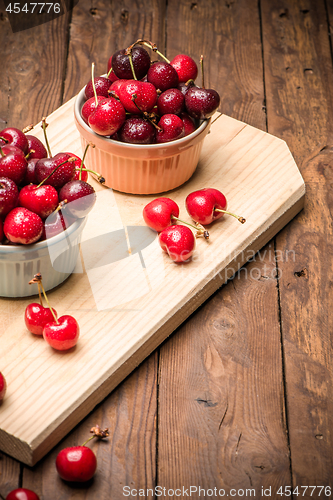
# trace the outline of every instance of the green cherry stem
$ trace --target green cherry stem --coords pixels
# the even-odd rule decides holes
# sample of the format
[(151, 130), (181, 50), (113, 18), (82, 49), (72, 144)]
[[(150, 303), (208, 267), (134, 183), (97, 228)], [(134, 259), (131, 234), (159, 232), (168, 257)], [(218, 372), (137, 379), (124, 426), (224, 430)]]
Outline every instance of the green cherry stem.
[(82, 158), (80, 167), (79, 180), (81, 180), (81, 176), (84, 162), (88, 149), (91, 145), (92, 148), (95, 148), (95, 145), (91, 142), (89, 142), (86, 147), (84, 151), (83, 157)]
[[(92, 174), (95, 176), (96, 176), (97, 180), (100, 184), (104, 184), (106, 181), (104, 177), (100, 174), (99, 173), (94, 171), (90, 169), (84, 168), (83, 170)], [(80, 171), (79, 167), (78, 169), (77, 167), (76, 171)]]
[(151, 41), (143, 39), (138, 39), (136, 42), (129, 46), (126, 52), (132, 50), (132, 48), (136, 45), (145, 45), (156, 53), (168, 63), (170, 63), (170, 60), (165, 57), (157, 48), (156, 44), (151, 42)]
[(202, 77), (202, 86), (203, 90), (205, 88), (204, 81), (204, 72), (203, 57), (205, 56), (201, 55), (200, 58), (200, 62)]
[(75, 162), (77, 158), (71, 157), (65, 161), (60, 164), (56, 167), (55, 168), (47, 177), (40, 182), (36, 189), (43, 185), (61, 166), (69, 162)]
[[(59, 322), (53, 311), (52, 307), (51, 307), (44, 288), (42, 282), (42, 277), (41, 273), (36, 273), (38, 274), (35, 274), (33, 279), (29, 281), (29, 284), (34, 284), (35, 282), (38, 286), (39, 293), (40, 295), (40, 288), (41, 288), (45, 299), (51, 312), (56, 323), (59, 324)], [(43, 305), (41, 295), (40, 296), (41, 305)]]
[(94, 72), (95, 64), (96, 63), (92, 62), (91, 72), (92, 76), (92, 83), (93, 89), (95, 100), (96, 108), (98, 104), (97, 94), (94, 79)]
[(193, 228), (196, 230), (196, 235), (197, 237), (202, 236), (207, 240), (209, 239), (209, 233), (200, 223), (196, 223), (196, 225), (195, 226), (189, 223), (184, 221), (173, 215), (171, 217), (172, 222), (173, 221), (175, 221), (180, 222)]
[(214, 208), (214, 212), (220, 212), (225, 214), (230, 215), (236, 218), (240, 223), (244, 224), (246, 221), (246, 219), (230, 212), (229, 211), (221, 210), (223, 209)]
[(107, 74), (107, 79), (113, 71), (112, 65), (111, 67)]
[(128, 54), (129, 58), (129, 60), (133, 76), (134, 80), (138, 80), (137, 79), (134, 68), (132, 56), (132, 49), (130, 49)]
[(48, 140), (46, 132), (46, 129), (48, 125), (46, 122), (46, 117), (43, 117), (42, 120), (42, 127), (44, 135), (44, 137), (47, 148), (49, 155), (50, 158), (52, 158), (52, 155)]
[(0, 146), (0, 151), (1, 157), (2, 157), (6, 156), (3, 151), (1, 147)]

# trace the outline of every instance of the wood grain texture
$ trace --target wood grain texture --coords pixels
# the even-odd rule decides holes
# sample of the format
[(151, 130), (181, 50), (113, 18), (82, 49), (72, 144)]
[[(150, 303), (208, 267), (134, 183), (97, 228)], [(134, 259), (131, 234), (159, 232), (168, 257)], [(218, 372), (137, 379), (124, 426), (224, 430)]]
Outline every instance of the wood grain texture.
[(0, 43), (2, 50), (0, 80), (0, 128), (4, 128), (6, 123), (10, 126), (22, 128), (31, 123), (35, 124), (40, 121), (42, 117), (53, 111), (62, 104), (63, 80), (66, 64), (69, 12), (51, 22), (13, 34), (6, 14), (4, 10), (4, 5), (1, 1), (0, 8)]
[[(265, 247), (254, 262), (248, 265), (206, 304), (161, 348), (160, 357), (158, 431), (159, 443), (158, 466), (158, 482), (169, 487), (197, 485), (206, 488), (224, 488), (228, 494), (231, 488), (257, 488), (290, 484), (290, 467), (285, 418), (278, 303), (273, 244)], [(187, 42), (192, 54), (202, 51), (206, 57), (207, 84), (219, 90), (222, 97), (221, 108), (229, 114), (264, 129), (266, 125), (261, 50), (259, 13), (257, 2), (180, 2), (169, 2), (167, 39), (171, 46), (171, 56), (177, 52), (175, 31), (180, 30), (185, 47)], [(262, 189), (258, 184), (256, 193), (251, 199), (259, 198)]]
[(11, 491), (19, 486), (20, 466), (19, 462), (3, 454), (0, 454), (0, 498), (6, 498), (7, 494)]
[[(124, 226), (143, 226), (142, 209), (152, 197), (126, 195), (101, 188), (95, 206), (88, 219), (81, 245), (86, 272), (75, 272), (65, 283), (50, 293), (55, 310), (72, 312), (81, 325), (81, 343), (65, 356), (46, 348), (43, 342), (28, 335), (22, 321), (24, 309), (30, 300), (1, 301), (2, 310), (11, 316), (11, 325), (0, 332), (4, 349), (2, 367), (12, 392), (4, 401), (0, 415), (2, 448), (26, 463), (35, 463), (98, 402), (104, 397), (193, 311), (248, 260), (259, 249), (301, 209), (304, 195), (304, 184), (294, 161), (284, 142), (251, 126), (223, 115), (214, 122), (203, 146), (203, 157), (190, 181), (172, 192), (173, 199), (181, 204), (188, 192), (198, 189), (203, 185), (211, 185), (223, 190), (236, 212), (246, 214), (248, 221), (244, 226), (230, 217), (211, 227), (211, 245), (202, 239), (198, 240), (196, 252), (190, 264), (177, 266), (160, 250), (157, 237), (142, 250), (143, 268), (138, 254), (101, 265), (99, 260), (109, 253), (93, 244), (94, 238), (121, 230)], [(63, 148), (78, 153), (79, 138), (73, 122), (73, 102), (71, 101), (49, 116), (49, 137), (55, 152)], [(15, 304), (16, 315), (11, 315), (11, 304)], [(259, 186), (262, 190), (261, 195), (254, 201)], [(107, 352), (103, 348), (105, 343), (109, 346)], [(110, 216), (105, 218), (106, 209)], [(59, 404), (54, 408), (55, 399)]]
[(322, 484), (332, 485), (333, 472), (332, 453), (332, 348), (330, 334), (332, 330), (331, 294), (332, 272), (332, 230), (331, 219), (332, 199), (331, 195), (332, 181), (332, 65), (324, 2), (294, 2), (286, 8), (281, 9), (280, 2), (262, 1), (265, 72), (267, 98), (268, 130), (287, 140), (299, 164), (307, 185), (307, 193), (304, 211), (277, 238), (277, 249), (283, 256), (287, 250), (291, 251), (288, 261), (284, 258), (278, 263), (281, 276), (279, 281), (287, 395), (288, 422), (294, 485)]

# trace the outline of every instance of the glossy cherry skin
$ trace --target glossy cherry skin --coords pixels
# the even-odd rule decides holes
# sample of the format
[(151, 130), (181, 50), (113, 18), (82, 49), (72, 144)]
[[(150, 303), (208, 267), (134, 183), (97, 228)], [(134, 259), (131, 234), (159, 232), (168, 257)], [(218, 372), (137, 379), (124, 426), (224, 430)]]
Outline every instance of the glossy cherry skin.
[(14, 490), (13, 490), (6, 496), (6, 500), (40, 500), (40, 498), (36, 493), (31, 490), (24, 488), (19, 488)]
[(17, 185), (21, 184), (25, 176), (27, 168), (27, 161), (22, 153), (13, 152), (9, 152), (4, 156), (0, 156), (0, 175), (7, 177), (13, 180)]
[(7, 388), (7, 384), (5, 378), (1, 372), (0, 373), (0, 404), (1, 404), (4, 398)]
[(175, 223), (173, 217), (178, 218), (179, 216), (179, 209), (178, 205), (174, 201), (169, 198), (164, 197), (160, 197), (153, 200), (144, 207), (143, 212), (143, 217), (147, 225), (151, 228), (158, 232), (162, 231), (167, 227)]
[(14, 181), (6, 177), (1, 176), (0, 179), (0, 217), (5, 217), (13, 208), (17, 207), (19, 195), (19, 191)]
[(96, 193), (93, 187), (88, 183), (82, 180), (74, 180), (65, 184), (61, 189), (59, 193), (59, 197), (60, 201), (67, 200), (68, 205), (67, 206), (68, 212), (74, 217), (81, 218), (86, 216), (90, 212), (94, 205), (96, 201)]
[[(146, 82), (142, 82), (134, 80), (128, 80), (120, 86), (118, 86), (117, 93), (121, 102), (126, 110), (127, 111), (133, 114), (139, 114), (142, 112), (150, 112), (156, 104), (157, 100), (157, 95), (156, 88), (150, 83)], [(131, 100), (134, 95), (136, 96), (135, 103)]]
[(93, 451), (89, 448), (85, 446), (74, 446), (63, 449), (58, 453), (56, 460), (56, 468), (59, 475), (63, 480), (73, 482), (85, 482), (91, 479), (95, 474), (97, 466), (97, 460)]
[[(130, 79), (134, 78), (129, 59), (129, 56), (125, 54), (126, 48), (118, 51), (112, 55), (112, 68), (116, 76), (121, 79)], [(146, 75), (150, 67), (150, 57), (147, 51), (141, 46), (137, 46), (132, 49), (132, 60), (136, 78), (140, 80)]]
[(20, 192), (19, 197), (19, 205), (26, 208), (40, 216), (42, 219), (46, 219), (57, 207), (59, 202), (57, 190), (53, 186), (46, 184), (39, 187), (33, 184), (30, 184), (23, 187)]
[(36, 165), (39, 160), (39, 158), (29, 158), (27, 161), (27, 167), (24, 179), (22, 184), (25, 185), (30, 184), (34, 184), (36, 183), (35, 170)]
[[(78, 156), (74, 154), (66, 152), (66, 154), (70, 155), (72, 158), (76, 158), (74, 163), (75, 167), (75, 174), (73, 180), (79, 180), (80, 171), (79, 170), (81, 166), (82, 159)], [(82, 169), (81, 180), (87, 182), (88, 178), (88, 173), (84, 164), (83, 163)]]
[(48, 157), (48, 153), (45, 147), (41, 141), (36, 137), (32, 135), (26, 135), (26, 138), (28, 142), (28, 147), (29, 159), (37, 158), (38, 159), (46, 158)]
[(58, 318), (58, 324), (54, 321), (46, 324), (43, 330), (43, 336), (46, 342), (52, 347), (57, 350), (63, 351), (71, 348), (75, 346), (78, 340), (80, 332), (79, 326), (76, 319), (69, 315), (65, 315)]
[(111, 97), (100, 102), (93, 112), (89, 115), (88, 119), (88, 123), (92, 130), (96, 133), (103, 136), (108, 136), (112, 135), (118, 131), (123, 124), (126, 118), (126, 114), (125, 110), (123, 106), (119, 101)]
[(185, 104), (185, 100), (184, 96), (180, 90), (173, 88), (165, 91), (160, 95), (157, 102), (158, 114), (161, 116), (167, 114), (177, 114), (181, 113), (184, 109)]
[(192, 231), (186, 226), (182, 225), (172, 225), (163, 230), (159, 235), (159, 242), (162, 249), (167, 252), (171, 259), (177, 263), (180, 263), (188, 261), (192, 255), (195, 247), (195, 238)]
[(179, 54), (173, 58), (169, 63), (174, 67), (178, 74), (179, 82), (186, 82), (191, 79), (195, 80), (198, 74), (198, 69), (196, 64), (194, 60), (190, 56), (183, 54)]
[(118, 78), (115, 74), (113, 70), (110, 73), (110, 71), (112, 67), (112, 56), (111, 56), (108, 61), (107, 70), (108, 77), (111, 82), (117, 81), (118, 79)]
[(127, 119), (118, 133), (120, 140), (123, 142), (135, 144), (151, 144), (155, 142), (156, 130), (155, 128), (149, 121), (139, 117), (132, 117)]
[(199, 190), (189, 194), (185, 201), (186, 208), (192, 219), (204, 225), (207, 225), (211, 223), (215, 220), (224, 216), (223, 212), (217, 212), (216, 209), (227, 210), (227, 201), (224, 195), (219, 190), (212, 188), (204, 188), (206, 189)]
[(45, 221), (43, 232), (43, 239), (48, 239), (61, 233), (65, 230), (69, 228), (77, 219), (71, 216), (68, 212), (67, 206), (65, 206), (63, 210), (57, 210), (52, 213)]
[[(95, 79), (94, 77), (94, 82), (96, 90), (97, 95), (99, 95), (104, 97), (108, 97), (108, 91), (110, 87), (112, 82), (107, 78), (103, 77), (96, 77)], [(93, 89), (92, 80), (90, 80), (86, 86), (85, 89), (85, 98), (88, 99), (94, 97), (94, 93)]]
[(184, 125), (182, 120), (177, 115), (173, 114), (164, 114), (158, 122), (158, 126), (163, 130), (157, 130), (156, 135), (156, 143), (163, 143), (178, 139), (184, 136)]
[(193, 86), (187, 92), (185, 96), (185, 107), (189, 115), (194, 118), (201, 119), (205, 119), (211, 117), (217, 109), (220, 103), (220, 96), (215, 90), (211, 89), (206, 89)]
[(4, 238), (3, 225), (2, 219), (0, 219), (0, 245), (1, 243), (2, 242)]
[(13, 243), (24, 244), (32, 244), (39, 240), (43, 231), (43, 224), (42, 220), (38, 215), (23, 207), (16, 207), (5, 218), (3, 229), (7, 239)]
[[(81, 111), (81, 115), (84, 121), (88, 124), (88, 119), (91, 113), (95, 110), (96, 106), (96, 101), (95, 97), (92, 97), (86, 101), (82, 107)], [(98, 94), (97, 99), (97, 105), (106, 98)]]
[(178, 84), (178, 75), (176, 70), (169, 64), (165, 62), (157, 62), (152, 64), (147, 73), (147, 78), (148, 82), (152, 83), (155, 87), (163, 92), (164, 91), (170, 88), (176, 88)]
[[(38, 184), (45, 179), (52, 173), (52, 174), (48, 179), (46, 183), (58, 189), (59, 189), (67, 182), (73, 179), (75, 174), (75, 167), (74, 162), (66, 162), (70, 157), (71, 155), (64, 153), (59, 153), (51, 158), (39, 159), (35, 167), (35, 177)], [(56, 171), (53, 171), (58, 167)], [(65, 163), (62, 165), (60, 164)]]
[[(24, 317), (26, 326), (28, 330), (32, 333), (36, 335), (43, 336), (43, 329), (46, 324), (55, 321), (51, 311), (48, 307), (44, 307), (37, 303), (30, 303), (26, 308)], [(57, 318), (57, 312), (53, 307), (52, 310)]]
[(24, 133), (20, 130), (14, 127), (8, 127), (0, 131), (0, 139), (3, 139), (6, 144), (10, 144), (16, 146), (20, 149), (26, 154), (28, 151), (28, 142)]
[(196, 129), (195, 123), (193, 119), (185, 112), (181, 112), (179, 116), (182, 120), (184, 125), (184, 136), (186, 136), (195, 131)]

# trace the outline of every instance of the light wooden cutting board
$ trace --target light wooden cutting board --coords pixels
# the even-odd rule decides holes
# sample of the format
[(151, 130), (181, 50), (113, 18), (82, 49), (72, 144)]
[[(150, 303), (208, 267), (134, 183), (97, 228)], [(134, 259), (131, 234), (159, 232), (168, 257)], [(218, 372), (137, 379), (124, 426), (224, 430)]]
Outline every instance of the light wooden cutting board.
[[(28, 465), (33, 465), (40, 459), (104, 398), (150, 353), (219, 287), (259, 250), (303, 208), (306, 187), (285, 141), (221, 114), (212, 124), (210, 133), (205, 140), (199, 165), (193, 177), (185, 185), (167, 194), (180, 205), (182, 218), (190, 222), (183, 203), (188, 193), (204, 187), (213, 187), (221, 190), (227, 197), (229, 209), (245, 217), (247, 221), (243, 226), (233, 217), (225, 217), (210, 226), (210, 242), (197, 238), (196, 251), (191, 262), (181, 265), (174, 264), (159, 247), (156, 233), (145, 226), (142, 216), (143, 206), (157, 196), (138, 196), (121, 194), (106, 188), (99, 188), (97, 203), (84, 230), (80, 259), (75, 272), (68, 280), (48, 295), (59, 315), (72, 314), (80, 323), (81, 335), (76, 347), (65, 353), (55, 351), (40, 338), (35, 337), (26, 330), (23, 317), (25, 308), (33, 299), (0, 299), (0, 371), (6, 376), (8, 387), (6, 397), (0, 409), (0, 449)], [(80, 138), (74, 124), (72, 99), (49, 117), (48, 134), (53, 153), (64, 151), (81, 154)], [(33, 133), (42, 139), (42, 131), (38, 127)]]

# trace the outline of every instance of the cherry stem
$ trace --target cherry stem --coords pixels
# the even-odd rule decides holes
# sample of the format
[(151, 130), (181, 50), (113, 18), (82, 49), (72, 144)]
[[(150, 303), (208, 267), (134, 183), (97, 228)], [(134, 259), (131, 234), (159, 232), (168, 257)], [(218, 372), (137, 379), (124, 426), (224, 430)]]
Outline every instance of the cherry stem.
[(52, 155), (49, 144), (46, 132), (46, 129), (48, 125), (46, 122), (46, 117), (43, 117), (42, 120), (42, 127), (44, 135), (44, 137), (47, 148), (49, 155), (50, 158), (52, 158)]
[[(38, 274), (35, 274), (33, 279), (29, 281), (29, 284), (34, 284), (35, 282), (38, 286), (39, 293), (40, 295), (40, 287), (41, 287), (44, 297), (52, 314), (56, 324), (59, 324), (59, 322), (53, 311), (52, 307), (51, 307), (44, 288), (42, 282), (42, 277), (41, 273), (36, 273)], [(40, 297), (41, 305), (43, 305), (42, 303), (41, 294)]]
[(132, 50), (132, 48), (136, 45), (144, 45), (148, 47), (156, 53), (161, 57), (168, 63), (170, 63), (170, 60), (165, 57), (157, 48), (156, 44), (151, 42), (151, 41), (143, 39), (138, 39), (137, 41), (130, 46), (129, 46), (127, 50)]
[(71, 157), (65, 161), (61, 163), (56, 167), (55, 168), (45, 179), (43, 179), (37, 187), (36, 189), (43, 185), (61, 166), (69, 162), (75, 162), (77, 158)]
[(199, 236), (203, 236), (207, 241), (209, 238), (209, 233), (200, 223), (196, 223), (196, 225), (195, 226), (190, 223), (184, 221), (173, 215), (171, 215), (171, 220), (180, 222), (193, 228), (196, 230), (196, 235)]
[(31, 149), (27, 154), (26, 156), (25, 154), (25, 159), (28, 160), (31, 154), (35, 153), (35, 150)]
[(3, 151), (1, 147), (0, 148), (0, 153), (2, 157), (6, 156)]
[(202, 54), (200, 57), (200, 62), (202, 77), (202, 86), (203, 90), (205, 88), (204, 81), (204, 67), (203, 60), (204, 56)]
[(107, 74), (107, 79), (112, 72), (113, 72), (113, 70), (112, 65), (108, 73)]
[[(83, 170), (92, 174), (97, 177), (97, 180), (100, 184), (104, 184), (106, 181), (104, 177), (100, 174), (99, 173), (94, 171), (90, 169), (84, 168)], [(79, 167), (78, 169), (77, 167), (76, 171), (80, 171)]]
[(82, 170), (84, 162), (89, 146), (95, 148), (95, 145), (91, 142), (89, 142), (86, 147), (82, 158), (80, 167), (79, 180), (81, 180)]
[(240, 222), (243, 224), (246, 222), (246, 219), (235, 214), (231, 213), (231, 212), (216, 208), (214, 208), (214, 212), (220, 212), (225, 214), (230, 215), (234, 217)]
[(95, 104), (97, 108), (98, 102), (98, 101), (96, 89), (94, 79), (94, 72), (95, 64), (96, 63), (92, 62), (91, 75), (92, 73), (92, 81), (93, 91), (95, 99)]
[(109, 436), (109, 432), (108, 428), (102, 430), (98, 424), (95, 427), (91, 428), (90, 432), (93, 433), (93, 436), (91, 436), (80, 446), (85, 446), (88, 442), (95, 438), (102, 439), (106, 438)]
[(151, 118), (151, 114), (145, 111), (146, 112), (142, 112), (142, 111), (139, 107), (136, 102), (137, 96), (136, 94), (133, 94), (131, 98), (132, 101), (140, 112), (141, 113), (143, 114), (144, 118), (148, 120), (157, 130), (162, 131), (163, 129), (156, 124), (155, 121)]
[(1, 136), (0, 137), (1, 141), (2, 139), (6, 144), (10, 141), (9, 140)]
[(22, 132), (25, 134), (29, 132), (34, 128), (33, 124), (31, 124), (29, 125), (24, 128), (23, 128)]
[(40, 303), (43, 308), (43, 301), (42, 299), (41, 288), (39, 280), (37, 284), (38, 286), (38, 291)]
[(137, 79), (134, 68), (132, 57), (132, 49), (131, 49), (128, 54), (129, 58), (129, 60), (133, 76), (134, 80), (138, 80)]

